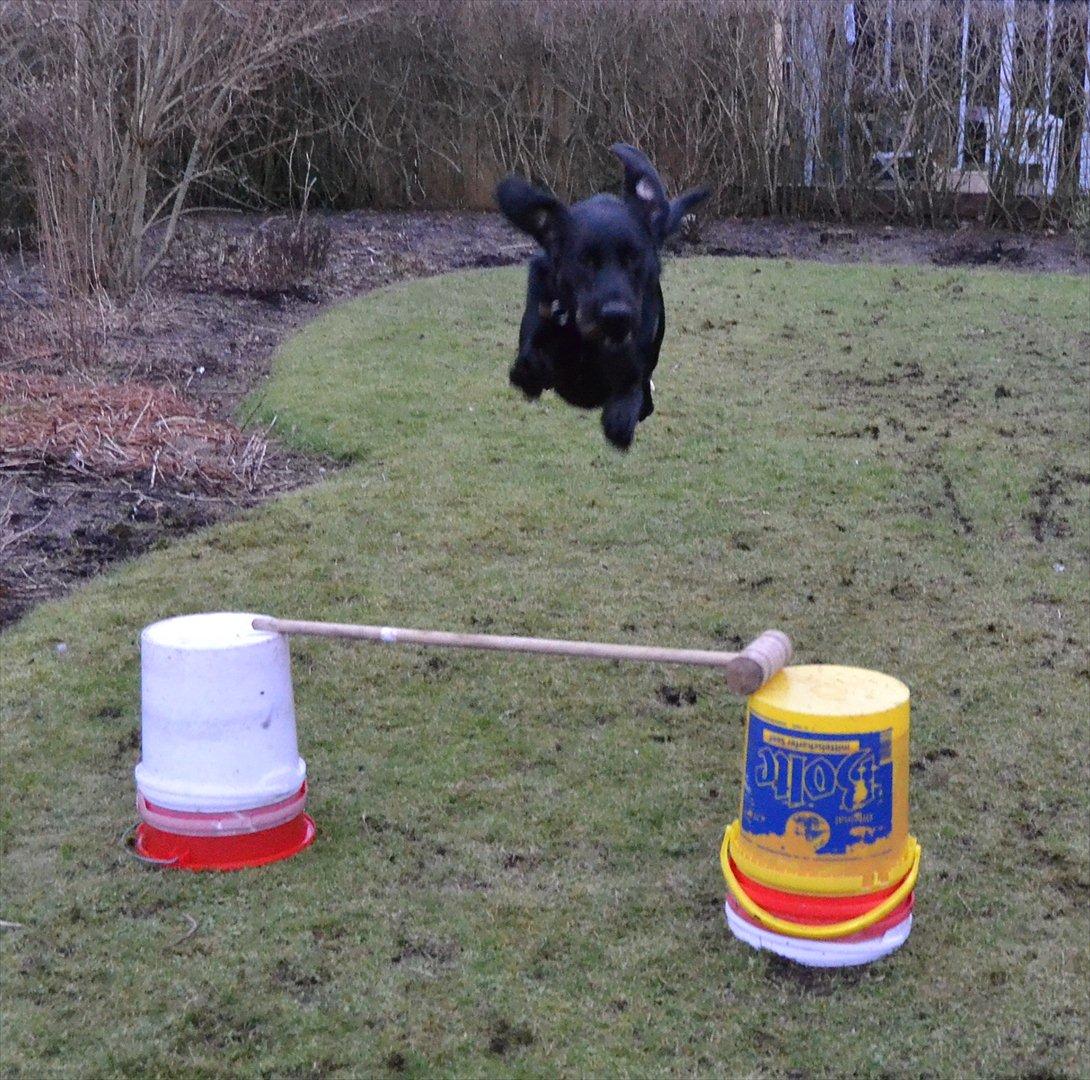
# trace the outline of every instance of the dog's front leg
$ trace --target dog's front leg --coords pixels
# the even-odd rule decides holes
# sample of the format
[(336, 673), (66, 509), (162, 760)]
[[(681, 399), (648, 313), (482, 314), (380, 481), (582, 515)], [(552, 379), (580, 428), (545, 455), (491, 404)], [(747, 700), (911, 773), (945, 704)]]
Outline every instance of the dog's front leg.
[(652, 373), (657, 366), (665, 331), (665, 310), (661, 287), (656, 285), (655, 294), (649, 298), (645, 316), (645, 325), (651, 324), (651, 343), (646, 355), (644, 365), (645, 377), (643, 383), (643, 402), (639, 418), (641, 422), (650, 416), (654, 411)]
[(642, 403), (638, 419), (640, 423), (652, 415), (655, 409), (653, 399), (653, 385), (650, 376), (643, 381), (641, 389), (642, 397)]
[(551, 299), (548, 286), (549, 268), (547, 255), (539, 254), (530, 260), (526, 304), (520, 328), (518, 356), (509, 371), (509, 380), (531, 400), (536, 399), (543, 391), (552, 387), (554, 379), (547, 341), (554, 333), (549, 317)]
[(638, 382), (625, 390), (610, 397), (606, 402), (602, 411), (602, 424), (606, 439), (620, 450), (627, 450), (631, 445), (644, 401), (644, 392), (642, 383)]

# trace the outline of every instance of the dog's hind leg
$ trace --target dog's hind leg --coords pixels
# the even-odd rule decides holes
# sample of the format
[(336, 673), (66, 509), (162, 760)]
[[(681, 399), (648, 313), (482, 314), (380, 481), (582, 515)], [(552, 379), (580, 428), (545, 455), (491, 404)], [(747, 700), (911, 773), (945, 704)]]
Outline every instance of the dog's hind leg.
[(540, 346), (551, 333), (550, 310), (552, 301), (548, 284), (549, 266), (547, 255), (537, 254), (530, 260), (526, 304), (520, 328), (518, 356), (509, 371), (509, 381), (531, 399), (536, 399), (543, 391), (553, 386), (552, 367), (546, 352)]

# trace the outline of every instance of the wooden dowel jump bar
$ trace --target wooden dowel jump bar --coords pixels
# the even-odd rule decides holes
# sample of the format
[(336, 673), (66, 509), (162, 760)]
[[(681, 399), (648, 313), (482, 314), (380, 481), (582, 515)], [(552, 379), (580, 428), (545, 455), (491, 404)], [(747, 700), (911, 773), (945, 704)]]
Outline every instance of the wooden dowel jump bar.
[(467, 634), (403, 628), (256, 617), (252, 624), (254, 629), (280, 633), (362, 640), (382, 643), (541, 654), (589, 659), (692, 665), (723, 669), (728, 687), (734, 692), (743, 695), (752, 694), (789, 662), (792, 655), (792, 644), (786, 634), (777, 630), (767, 630), (738, 653), (483, 634)]

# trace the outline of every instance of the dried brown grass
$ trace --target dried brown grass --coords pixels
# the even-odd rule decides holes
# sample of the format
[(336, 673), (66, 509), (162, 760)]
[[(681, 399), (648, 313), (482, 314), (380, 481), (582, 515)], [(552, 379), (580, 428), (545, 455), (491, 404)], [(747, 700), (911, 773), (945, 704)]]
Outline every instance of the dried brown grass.
[(140, 476), (153, 489), (158, 479), (207, 491), (254, 490), (268, 449), (265, 433), (246, 434), (231, 424), (205, 416), (201, 408), (172, 389), (134, 381), (112, 384), (48, 375), (0, 372), (0, 470), (23, 470), (38, 466), (103, 477)]

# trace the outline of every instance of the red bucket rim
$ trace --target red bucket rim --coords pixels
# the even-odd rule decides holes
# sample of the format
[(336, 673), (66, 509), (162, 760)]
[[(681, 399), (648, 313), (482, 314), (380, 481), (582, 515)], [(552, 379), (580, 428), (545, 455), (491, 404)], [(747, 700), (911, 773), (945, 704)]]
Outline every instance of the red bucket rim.
[[(914, 908), (914, 891), (892, 912), (869, 927), (854, 934), (838, 937), (824, 943), (830, 946), (842, 943), (862, 942), (883, 936), (887, 932), (911, 916)], [(745, 911), (734, 897), (728, 893), (726, 899), (731, 911), (749, 924), (764, 930), (770, 930)], [(793, 920), (801, 924), (810, 925), (819, 925), (837, 920), (821, 920), (800, 917)]]
[(820, 895), (790, 892), (770, 887), (744, 874), (730, 856), (730, 865), (740, 885), (748, 896), (760, 907), (772, 914), (791, 921), (818, 925), (838, 922), (864, 915), (876, 907), (900, 887), (901, 881), (880, 890), (852, 895)]
[(197, 871), (230, 871), (261, 866), (288, 858), (309, 847), (316, 837), (316, 826), (308, 814), (301, 813), (291, 820), (262, 831), (220, 836), (198, 836), (170, 833), (143, 822), (136, 829), (134, 847), (136, 855), (144, 862), (164, 868)]

